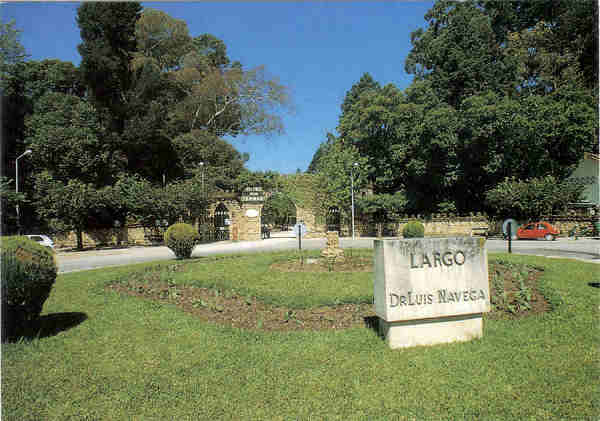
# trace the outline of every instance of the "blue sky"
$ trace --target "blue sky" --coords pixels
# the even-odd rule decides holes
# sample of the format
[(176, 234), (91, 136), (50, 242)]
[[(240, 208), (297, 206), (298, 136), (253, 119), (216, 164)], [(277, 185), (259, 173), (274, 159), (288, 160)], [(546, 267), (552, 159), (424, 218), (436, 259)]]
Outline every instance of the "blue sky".
[[(250, 158), (247, 167), (252, 170), (274, 170), (283, 173), (293, 173), (298, 168), (305, 171), (320, 143), (325, 140), (327, 131), (336, 133), (341, 104), (347, 91), (358, 81), (363, 73), (368, 72), (382, 85), (392, 83), (404, 90), (413, 78), (404, 72), (404, 61), (411, 47), (410, 32), (425, 26), (424, 15), (434, 2), (403, 1), (347, 2), (340, 1), (270, 2), (142, 2), (143, 6), (160, 10), (186, 22), (192, 36), (209, 33), (225, 41), (230, 59), (241, 61), (246, 69), (264, 64), (268, 73), (290, 88), (295, 106), (295, 113), (284, 116), (285, 134), (268, 138), (261, 136), (248, 136), (229, 139), (238, 150), (250, 153)], [(79, 64), (80, 58), (76, 48), (81, 41), (76, 20), (76, 11), (79, 3), (44, 2), (40, 3), (3, 3), (1, 14), (4, 23), (14, 18), (17, 28), (22, 29), (21, 42), (32, 60), (54, 58)]]

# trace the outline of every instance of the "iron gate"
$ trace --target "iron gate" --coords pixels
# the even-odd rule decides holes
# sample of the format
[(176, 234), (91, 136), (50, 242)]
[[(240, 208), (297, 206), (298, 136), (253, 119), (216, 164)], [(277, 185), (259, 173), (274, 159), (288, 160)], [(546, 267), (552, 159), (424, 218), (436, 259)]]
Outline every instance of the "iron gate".
[(215, 210), (214, 224), (215, 230), (215, 241), (229, 240), (230, 237), (229, 234), (230, 219), (228, 210), (226, 206), (222, 203), (220, 203)]
[(210, 216), (207, 212), (199, 216), (198, 232), (202, 243), (226, 240), (230, 239), (229, 230), (230, 222), (228, 210), (225, 205), (221, 203), (217, 207), (213, 216)]
[(327, 231), (336, 231), (339, 233), (341, 230), (341, 219), (340, 212), (339, 208), (334, 206), (329, 208), (327, 214), (326, 219)]

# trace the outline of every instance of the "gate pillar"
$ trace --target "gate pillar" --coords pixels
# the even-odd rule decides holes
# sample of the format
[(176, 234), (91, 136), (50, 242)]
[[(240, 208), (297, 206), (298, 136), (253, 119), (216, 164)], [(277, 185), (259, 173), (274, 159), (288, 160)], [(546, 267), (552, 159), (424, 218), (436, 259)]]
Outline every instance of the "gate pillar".
[(241, 215), (238, 232), (239, 234), (239, 240), (244, 241), (261, 240), (261, 222), (262, 210), (264, 203), (264, 193), (262, 187), (248, 187), (243, 191), (241, 198)]

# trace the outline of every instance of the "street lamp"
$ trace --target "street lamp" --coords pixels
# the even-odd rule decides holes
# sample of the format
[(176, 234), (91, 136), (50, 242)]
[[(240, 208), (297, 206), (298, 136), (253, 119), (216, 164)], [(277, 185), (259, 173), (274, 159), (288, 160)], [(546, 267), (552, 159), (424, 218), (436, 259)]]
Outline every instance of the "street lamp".
[(355, 167), (358, 168), (359, 164), (355, 162), (351, 167), (350, 169), (351, 175), (351, 191), (352, 211), (352, 238), (354, 241), (355, 237), (355, 229), (354, 218), (355, 214), (354, 209), (354, 195), (353, 178), (353, 174), (352, 170), (354, 166)]
[(202, 189), (203, 195), (205, 195), (204, 188), (204, 162), (200, 162), (199, 164), (201, 168), (201, 175)]
[[(17, 196), (18, 196), (19, 190), (19, 184), (18, 177), (19, 173), (18, 168), (18, 160), (26, 155), (30, 154), (33, 152), (29, 149), (22, 154), (16, 158), (15, 165), (16, 163), (15, 172), (15, 176), (16, 174), (15, 181), (15, 187)], [(17, 228), (19, 236), (21, 234), (20, 215), (20, 210), (18, 202), (18, 197), (17, 200), (16, 206), (17, 222)]]

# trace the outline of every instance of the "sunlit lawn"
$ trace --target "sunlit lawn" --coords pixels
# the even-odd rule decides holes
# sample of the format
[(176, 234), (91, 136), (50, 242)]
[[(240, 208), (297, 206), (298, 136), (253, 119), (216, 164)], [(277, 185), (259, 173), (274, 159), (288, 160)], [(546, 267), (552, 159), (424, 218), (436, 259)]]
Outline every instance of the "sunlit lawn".
[[(365, 328), (311, 332), (267, 332), (236, 329), (205, 323), (169, 304), (161, 304), (104, 290), (106, 283), (147, 265), (141, 265), (60, 275), (44, 310), (46, 317), (63, 320), (80, 313), (76, 325), (52, 336), (2, 345), (2, 420), (89, 420), (306, 419), (401, 419), (449, 420), (468, 419), (511, 420), (599, 419), (598, 393), (599, 385), (598, 289), (587, 284), (599, 281), (597, 265), (568, 260), (501, 255), (506, 260), (531, 264), (545, 269), (542, 279), (546, 289), (564, 301), (551, 313), (519, 320), (484, 320), (484, 338), (470, 342), (391, 351), (373, 329)], [(274, 303), (307, 307), (342, 301), (359, 302), (372, 299), (372, 273), (275, 274), (268, 270), (269, 264), (286, 256), (280, 253), (233, 258), (196, 260), (175, 278), (176, 282), (230, 289)]]

